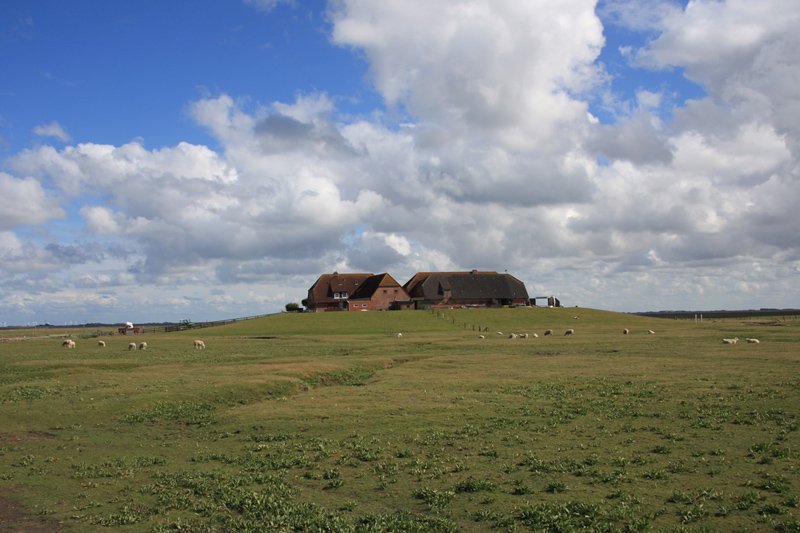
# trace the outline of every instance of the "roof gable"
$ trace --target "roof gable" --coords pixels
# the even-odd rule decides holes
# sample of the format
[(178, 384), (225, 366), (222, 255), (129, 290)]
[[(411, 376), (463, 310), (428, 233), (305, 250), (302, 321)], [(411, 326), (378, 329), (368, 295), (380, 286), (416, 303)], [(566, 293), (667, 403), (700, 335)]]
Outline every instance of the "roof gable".
[(349, 273), (341, 274), (335, 272), (331, 274), (322, 274), (312, 286), (309, 290), (309, 300), (315, 303), (330, 301), (334, 300), (335, 293), (346, 293), (350, 295), (354, 294), (364, 282), (374, 274), (370, 273)]
[(400, 284), (388, 273), (381, 273), (383, 274), (372, 275), (363, 282), (355, 293), (353, 293), (352, 298), (356, 299), (365, 298), (370, 298), (378, 288), (400, 288)]

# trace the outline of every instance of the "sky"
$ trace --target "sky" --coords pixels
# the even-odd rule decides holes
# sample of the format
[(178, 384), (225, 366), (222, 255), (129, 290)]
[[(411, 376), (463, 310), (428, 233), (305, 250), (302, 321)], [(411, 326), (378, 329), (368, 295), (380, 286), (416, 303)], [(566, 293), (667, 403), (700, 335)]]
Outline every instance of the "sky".
[(800, 307), (800, 38), (800, 4), (795, 0), (272, 0), (144, 0), (140, 2), (4, 0), (0, 20), (0, 325), (109, 323), (223, 319), (281, 311), (287, 302), (300, 302), (320, 273), (388, 272), (402, 284), (418, 271), (491, 270), (510, 273), (525, 282), (531, 296), (556, 295), (564, 305), (623, 311), (739, 309)]

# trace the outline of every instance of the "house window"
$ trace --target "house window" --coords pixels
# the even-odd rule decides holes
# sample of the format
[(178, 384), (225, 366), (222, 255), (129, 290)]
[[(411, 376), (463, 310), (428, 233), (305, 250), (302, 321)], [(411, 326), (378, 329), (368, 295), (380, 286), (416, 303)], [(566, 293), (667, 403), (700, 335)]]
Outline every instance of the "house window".
[(340, 292), (334, 292), (333, 297), (335, 299), (347, 299), (348, 295), (348, 293), (344, 291)]
[(366, 305), (368, 304), (365, 303), (361, 304), (361, 306), (362, 308), (366, 308), (368, 306)]

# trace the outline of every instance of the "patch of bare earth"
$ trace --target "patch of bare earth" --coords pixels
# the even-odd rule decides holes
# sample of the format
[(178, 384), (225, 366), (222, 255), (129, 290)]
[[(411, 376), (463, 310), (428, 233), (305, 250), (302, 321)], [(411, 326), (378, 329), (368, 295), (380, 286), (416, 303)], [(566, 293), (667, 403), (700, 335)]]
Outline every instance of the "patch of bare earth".
[[(30, 514), (19, 502), (13, 489), (0, 487), (0, 533), (34, 533), (57, 532), (63, 530), (58, 522)], [(17, 443), (32, 442), (44, 439), (56, 438), (55, 434), (44, 432), (32, 431), (30, 432), (0, 432), (0, 443)]]
[(57, 533), (62, 531), (61, 524), (55, 521), (32, 515), (20, 504), (15, 496), (13, 489), (5, 488), (0, 487), (0, 533)]
[(31, 431), (29, 432), (0, 432), (0, 443), (19, 442), (29, 442), (38, 440), (55, 438), (56, 434), (38, 431)]

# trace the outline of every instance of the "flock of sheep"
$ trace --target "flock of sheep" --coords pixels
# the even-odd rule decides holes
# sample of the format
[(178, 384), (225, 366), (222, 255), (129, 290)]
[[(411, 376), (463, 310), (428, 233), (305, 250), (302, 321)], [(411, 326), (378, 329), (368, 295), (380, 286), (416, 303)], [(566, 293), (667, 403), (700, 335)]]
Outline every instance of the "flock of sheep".
[[(721, 344), (731, 344), (729, 345), (735, 344), (739, 341), (738, 337), (733, 337), (735, 338), (723, 338), (721, 342), (723, 343)], [(760, 340), (756, 338), (745, 338), (746, 342), (753, 344), (757, 344), (760, 343)]]
[[(534, 333), (530, 334), (526, 333), (513, 333), (508, 334), (508, 339), (528, 339), (529, 337), (538, 338), (538, 334)], [(722, 338), (722, 344), (736, 344), (739, 340), (737, 336), (733, 338)], [(564, 336), (570, 336), (575, 334), (575, 330), (573, 328), (569, 328), (564, 332)], [(760, 340), (756, 338), (745, 338), (746, 342), (754, 344), (760, 343)], [(544, 331), (544, 336), (551, 336), (555, 334), (552, 329), (548, 329)], [(631, 331), (627, 328), (623, 328), (622, 333), (624, 335), (629, 335)], [(647, 329), (647, 334), (654, 335), (655, 331), (651, 329)], [(504, 332), (498, 331), (495, 333), (499, 336), (503, 336)], [(477, 336), (480, 339), (485, 339), (485, 335), (481, 334)], [(398, 333), (398, 337), (402, 336)]]
[[(512, 333), (507, 334), (509, 339), (528, 339), (529, 337), (538, 338), (538, 333), (527, 334), (529, 333)], [(128, 351), (139, 350), (147, 350), (147, 342), (142, 342), (138, 344), (131, 341), (128, 345)], [(63, 341), (62, 346), (69, 349), (73, 349), (77, 346), (73, 340), (69, 338)], [(194, 349), (205, 349), (206, 347), (203, 340), (196, 339), (193, 342)], [(732, 345), (738, 342), (738, 337), (732, 338), (722, 338), (722, 344)], [(570, 336), (575, 334), (574, 328), (569, 328), (564, 332), (564, 336)], [(756, 338), (745, 338), (746, 342), (756, 344), (760, 343), (760, 340)], [(552, 329), (546, 329), (543, 334), (545, 336), (551, 336), (555, 334)], [(623, 328), (622, 335), (629, 335), (631, 331), (627, 328)], [(98, 340), (99, 347), (105, 347), (106, 343), (102, 340)], [(650, 329), (646, 332), (651, 335), (655, 334), (654, 330)], [(497, 336), (503, 336), (504, 332), (496, 331)], [(397, 333), (396, 338), (402, 338), (402, 333)], [(482, 333), (478, 338), (485, 339), (485, 337)]]
[[(528, 339), (529, 337), (536, 338), (540, 336), (536, 333), (515, 333), (513, 332), (508, 334), (508, 339)], [(573, 328), (569, 328), (564, 331), (564, 336), (570, 336), (575, 334), (575, 330)], [(546, 329), (543, 334), (545, 336), (550, 336), (554, 335), (554, 331), (551, 329)], [(622, 333), (627, 336), (630, 332), (629, 329), (625, 328)], [(501, 331), (497, 331), (495, 335), (501, 336), (505, 334)], [(654, 330), (647, 330), (647, 334), (655, 334)], [(485, 335), (480, 334), (477, 338), (485, 339)]]
[[(137, 346), (137, 342), (130, 342), (128, 345), (128, 351), (141, 350), (146, 350), (148, 346), (147, 342), (140, 342)], [(69, 349), (73, 349), (76, 348), (76, 344), (74, 340), (67, 338), (62, 343), (62, 347)], [(205, 349), (206, 347), (203, 340), (197, 339), (193, 341), (193, 347), (196, 349)], [(98, 340), (97, 345), (102, 348), (106, 347), (106, 342), (102, 340)]]
[[(630, 330), (628, 328), (624, 328), (622, 332), (624, 336), (630, 334)], [(651, 329), (648, 329), (647, 332), (648, 334), (653, 335), (655, 334), (655, 331)]]

